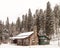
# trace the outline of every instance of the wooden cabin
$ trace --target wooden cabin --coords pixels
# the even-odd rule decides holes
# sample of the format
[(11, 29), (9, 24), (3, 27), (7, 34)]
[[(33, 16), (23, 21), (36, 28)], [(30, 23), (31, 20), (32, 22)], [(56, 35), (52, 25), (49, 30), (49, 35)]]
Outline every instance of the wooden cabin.
[(26, 46), (31, 45), (37, 45), (38, 43), (38, 41), (37, 32), (31, 31), (32, 32), (27, 32), (21, 33), (17, 35), (14, 37), (10, 37), (10, 39), (11, 43), (15, 43), (14, 44)]

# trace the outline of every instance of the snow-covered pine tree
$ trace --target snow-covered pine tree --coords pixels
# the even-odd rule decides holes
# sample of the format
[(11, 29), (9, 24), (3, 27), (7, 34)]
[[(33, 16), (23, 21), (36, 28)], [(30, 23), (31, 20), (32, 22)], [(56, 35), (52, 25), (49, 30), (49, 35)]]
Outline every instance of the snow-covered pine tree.
[(53, 29), (54, 26), (54, 22), (53, 24), (54, 20), (53, 22), (53, 16), (50, 14), (52, 14), (52, 10), (50, 6), (50, 2), (47, 2), (47, 6), (46, 13), (46, 27), (45, 25), (46, 29), (46, 35), (50, 37), (51, 37), (51, 36), (54, 32), (54, 27)]
[(16, 23), (16, 32), (17, 30), (19, 34), (20, 32), (20, 17), (18, 17)]
[(28, 23), (27, 28), (28, 26), (28, 31), (32, 31), (32, 23), (33, 25), (32, 19), (33, 21), (31, 9), (29, 9), (28, 14)]
[(58, 32), (59, 20), (59, 13), (60, 15), (59, 10), (59, 6), (57, 4), (54, 8), (54, 12), (53, 10), (55, 18), (55, 31), (56, 29), (55, 33), (57, 34)]

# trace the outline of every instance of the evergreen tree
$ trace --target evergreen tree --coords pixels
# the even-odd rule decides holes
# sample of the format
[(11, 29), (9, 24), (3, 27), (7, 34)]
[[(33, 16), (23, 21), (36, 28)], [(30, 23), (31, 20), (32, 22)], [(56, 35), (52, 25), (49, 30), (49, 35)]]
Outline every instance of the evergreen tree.
[(60, 8), (59, 10), (59, 28), (60, 26)]
[(25, 15), (22, 15), (22, 25), (21, 23), (22, 27), (22, 32), (26, 31), (25, 30)]
[(6, 29), (10, 30), (9, 29), (9, 18), (7, 16), (6, 25)]
[(28, 28), (28, 31), (31, 31), (32, 29), (32, 23), (33, 25), (32, 19), (33, 21), (31, 10), (29, 8), (28, 15), (28, 26), (27, 24)]
[(0, 21), (0, 41), (2, 41), (2, 32), (3, 30), (2, 21)]
[(10, 35), (12, 38), (14, 31), (14, 23), (12, 21), (11, 27), (11, 31)]
[(44, 14), (42, 9), (40, 9), (39, 13), (39, 17), (40, 27), (40, 31), (41, 29), (44, 30)]
[(54, 33), (54, 29), (53, 26), (54, 28), (53, 23), (53, 19), (52, 21), (53, 17), (51, 14), (52, 12), (50, 5), (50, 2), (48, 2), (47, 5), (46, 17), (46, 35), (50, 37), (52, 37), (50, 36)]
[(16, 32), (17, 30), (19, 34), (20, 30), (20, 17), (18, 17), (16, 23)]
[(25, 16), (25, 31), (27, 31), (28, 27), (27, 29), (28, 22), (27, 24), (28, 19), (27, 18), (27, 13)]
[(22, 28), (25, 28), (25, 16), (23, 14), (22, 19)]
[(59, 6), (57, 4), (54, 8), (54, 12), (55, 20), (55, 30), (56, 30), (55, 32), (57, 35), (59, 23), (59, 13), (60, 15), (59, 10)]
[(35, 14), (36, 18), (36, 23), (37, 29), (37, 33), (39, 33), (40, 27), (40, 22), (38, 12), (38, 11), (37, 9)]

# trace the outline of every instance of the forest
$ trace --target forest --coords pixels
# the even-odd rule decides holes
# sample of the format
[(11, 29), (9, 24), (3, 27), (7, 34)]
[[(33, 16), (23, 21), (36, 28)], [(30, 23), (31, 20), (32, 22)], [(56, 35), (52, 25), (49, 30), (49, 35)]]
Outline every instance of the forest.
[(29, 7), (28, 14), (27, 13), (25, 15), (22, 15), (22, 22), (21, 20), (20, 17), (17, 18), (16, 23), (12, 22), (11, 24), (9, 23), (9, 17), (7, 17), (6, 24), (4, 24), (4, 22), (2, 22), (2, 20), (0, 20), (0, 40), (4, 40), (3, 38), (5, 37), (3, 37), (6, 31), (7, 33), (6, 35), (8, 35), (8, 37), (6, 36), (6, 38), (5, 39), (7, 39), (8, 37), (12, 37), (20, 33), (22, 33), (22, 32), (29, 32), (29, 31), (33, 31), (35, 25), (37, 27), (37, 33), (38, 33), (37, 35), (39, 36), (38, 34), (40, 34), (41, 29), (43, 32), (41, 33), (46, 34), (48, 36), (51, 37), (52, 35), (54, 35), (54, 32), (55, 34), (58, 34), (59, 31), (59, 28), (60, 28), (60, 5), (55, 5), (54, 9), (51, 8), (51, 5), (50, 2), (47, 2), (47, 6), (46, 6), (46, 9), (44, 10), (43, 9), (36, 9), (35, 14), (32, 15), (31, 9)]

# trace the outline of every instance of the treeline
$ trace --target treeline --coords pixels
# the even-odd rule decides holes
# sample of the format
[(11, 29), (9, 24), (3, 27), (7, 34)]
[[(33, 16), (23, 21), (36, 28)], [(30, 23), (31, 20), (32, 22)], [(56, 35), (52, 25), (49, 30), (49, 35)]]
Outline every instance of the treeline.
[(52, 9), (50, 3), (51, 2), (47, 2), (46, 10), (43, 11), (43, 9), (38, 10), (38, 8), (36, 11), (34, 15), (32, 15), (31, 9), (28, 10), (28, 14), (24, 15), (22, 15), (22, 21), (20, 21), (20, 17), (17, 18), (16, 24), (12, 22), (12, 24), (9, 23), (9, 18), (7, 16), (7, 20), (5, 25), (4, 26), (4, 22), (0, 21), (0, 40), (1, 38), (3, 33), (6, 33), (2, 31), (7, 30), (8, 30), (8, 33), (10, 37), (13, 36), (14, 36), (20, 33), (28, 31), (33, 31), (35, 25), (37, 28), (37, 32), (39, 37), (41, 30), (42, 32), (42, 33), (47, 35), (47, 36), (51, 37), (51, 34), (52, 36), (55, 32), (57, 34), (58, 33), (58, 29), (56, 29), (60, 27), (60, 10), (59, 5), (56, 5), (52, 11)]

